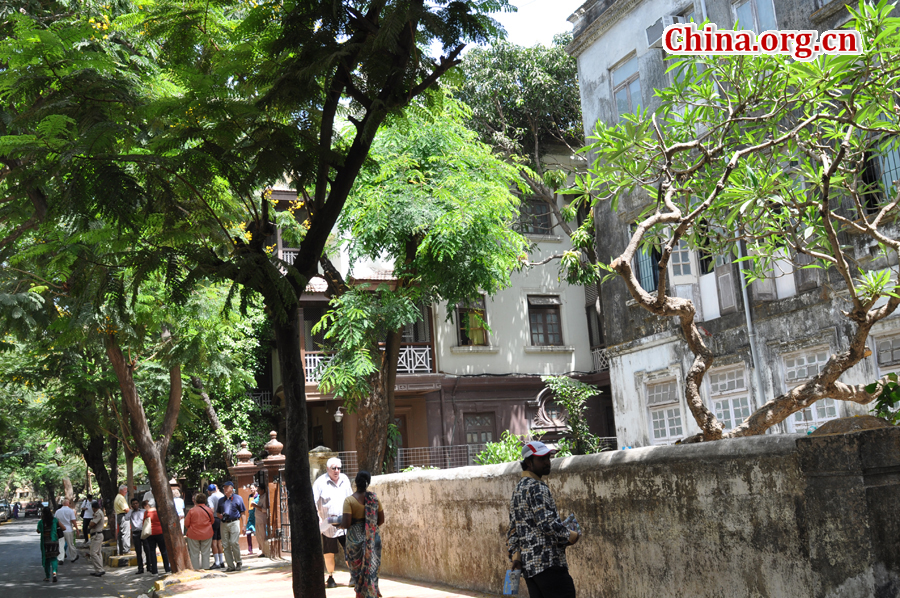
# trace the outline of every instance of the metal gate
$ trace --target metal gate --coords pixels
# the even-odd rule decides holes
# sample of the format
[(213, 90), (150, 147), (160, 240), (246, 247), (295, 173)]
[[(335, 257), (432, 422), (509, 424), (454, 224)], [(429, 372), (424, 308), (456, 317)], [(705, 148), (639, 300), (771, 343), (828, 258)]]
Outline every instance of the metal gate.
[(280, 515), (279, 519), (280, 529), (277, 531), (280, 541), (282, 553), (291, 553), (291, 533), (288, 502), (288, 493), (285, 481), (284, 469), (280, 469), (277, 481), (277, 502), (279, 506)]

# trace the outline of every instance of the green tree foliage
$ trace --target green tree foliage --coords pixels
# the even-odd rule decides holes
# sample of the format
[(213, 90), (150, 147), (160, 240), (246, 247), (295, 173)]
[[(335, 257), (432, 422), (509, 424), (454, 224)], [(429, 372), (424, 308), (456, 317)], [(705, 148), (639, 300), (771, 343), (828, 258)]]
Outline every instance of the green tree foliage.
[[(395, 286), (381, 285), (377, 289), (353, 288), (334, 298), (330, 309), (316, 330), (326, 329), (326, 339), (336, 351), (335, 356), (323, 369), (320, 387), (344, 399), (348, 410), (362, 413), (358, 436), (359, 461), (371, 467), (381, 465), (388, 425), (392, 420), (393, 391), (401, 329), (422, 317), (420, 306), (444, 300), (451, 305), (475, 299), (483, 292), (491, 295), (509, 284), (510, 275), (524, 259), (527, 242), (510, 227), (516, 216), (518, 200), (509, 192), (516, 179), (516, 170), (498, 158), (463, 124), (470, 114), (468, 108), (447, 96), (441, 113), (412, 112), (406, 119), (397, 119), (381, 130), (373, 145), (371, 166), (363, 171), (338, 225), (349, 247), (351, 269), (362, 259), (391, 259), (394, 264)], [(372, 451), (367, 442), (376, 439)], [(385, 351), (379, 350), (379, 343), (385, 343)]]
[[(245, 307), (258, 294), (273, 320), (288, 410), (287, 484), (291, 497), (291, 523), (296, 539), (294, 592), (305, 597), (324, 597), (321, 557), (314, 540), (318, 535), (307, 472), (307, 427), (302, 362), (296, 336), (298, 299), (310, 279), (381, 123), (431, 88), (455, 64), (466, 42), (485, 42), (500, 30), (488, 13), (511, 9), (507, 0), (411, 1), (215, 2), (164, 0), (146, 4), (130, 2), (47, 5), (38, 13), (9, 12), (4, 25), (10, 34), (0, 41), (0, 54), (8, 61), (0, 75), (0, 161), (3, 165), (0, 184), (0, 263), (13, 254), (26, 234), (43, 235), (65, 223), (83, 231), (98, 221), (130, 239), (119, 264), (133, 268), (131, 279), (110, 275), (107, 281), (121, 308), (125, 281), (137, 289), (154, 273), (163, 273), (172, 302), (183, 303), (202, 278), (232, 282)], [(261, 189), (283, 179), (288, 180), (304, 201), (299, 252), (291, 265), (273, 259), (270, 235), (275, 231), (271, 206)], [(107, 335), (107, 350), (124, 394), (135, 397), (128, 361), (117, 338)], [(439, 44), (445, 53), (436, 60), (420, 49)], [(339, 125), (349, 120), (353, 128), (349, 136), (337, 135)], [(147, 439), (143, 420), (134, 432)], [(172, 370), (173, 397), (180, 381)]]
[(508, 156), (524, 156), (531, 167), (540, 172), (542, 168), (541, 159), (549, 149), (559, 146), (567, 147), (573, 151), (582, 145), (583, 133), (576, 61), (564, 49), (571, 41), (571, 34), (558, 34), (550, 47), (539, 45), (526, 47), (504, 42), (472, 49), (461, 67), (465, 78), (457, 97), (472, 108), (471, 125), (483, 141)]
[[(670, 70), (680, 71), (673, 87), (657, 91), (659, 107), (655, 112), (624, 116), (616, 127), (598, 123), (588, 149), (595, 158), (588, 174), (578, 179), (579, 198), (570, 209), (585, 204), (596, 210), (624, 211), (626, 199), (644, 206), (625, 251), (606, 263), (584, 264), (579, 249), (593, 244), (592, 221), (572, 237), (575, 249), (562, 260), (571, 281), (616, 276), (641, 307), (661, 317), (675, 317), (695, 358), (684, 383), (688, 405), (702, 432), (698, 438), (709, 440), (758, 434), (824, 397), (869, 404), (889, 380), (883, 377), (871, 392), (863, 385), (845, 385), (838, 378), (866, 356), (866, 341), (873, 326), (893, 313), (900, 303), (897, 273), (886, 268), (897, 263), (900, 242), (887, 226), (896, 218), (900, 194), (895, 186), (872, 181), (865, 170), (872, 157), (897, 149), (900, 130), (895, 93), (900, 83), (900, 21), (889, 16), (894, 6), (881, 1), (877, 6), (861, 2), (847, 28), (857, 30), (863, 42), (860, 55), (824, 55), (805, 63), (783, 56), (694, 57), (671, 59)], [(746, 283), (768, 276), (777, 260), (793, 261), (793, 268), (817, 268), (828, 284), (847, 294), (844, 308), (850, 346), (838, 349), (810, 380), (769, 401), (728, 433), (700, 397), (701, 380), (713, 362), (713, 354), (696, 324), (693, 301), (669, 295), (667, 265), (678, 243), (711, 255), (730, 256), (741, 264)], [(631, 266), (635, 254), (660, 249), (658, 292), (652, 295), (641, 287)], [(877, 246), (881, 256), (865, 264), (856, 261), (853, 245)]]
[(566, 438), (573, 454), (582, 455), (600, 452), (602, 449), (599, 438), (590, 432), (585, 415), (588, 401), (602, 392), (594, 386), (573, 379), (566, 376), (545, 376), (541, 379), (552, 393), (554, 402), (566, 410)]
[[(562, 163), (545, 159), (550, 154), (575, 155), (583, 143), (582, 116), (576, 62), (564, 49), (571, 41), (571, 34), (558, 34), (550, 47), (536, 45), (530, 48), (500, 41), (490, 47), (472, 49), (462, 67), (465, 81), (459, 91), (459, 98), (472, 107), (470, 126), (479, 133), (481, 139), (509, 161), (516, 164), (524, 187), (522, 195), (542, 201), (548, 206), (557, 226), (570, 236), (575, 233), (575, 212), (564, 213), (559, 209), (560, 191), (568, 187), (569, 177), (575, 170), (583, 167), (581, 160)], [(585, 262), (596, 262), (592, 245), (584, 243)], [(560, 254), (549, 259), (560, 259)], [(582, 214), (589, 219), (591, 214)]]

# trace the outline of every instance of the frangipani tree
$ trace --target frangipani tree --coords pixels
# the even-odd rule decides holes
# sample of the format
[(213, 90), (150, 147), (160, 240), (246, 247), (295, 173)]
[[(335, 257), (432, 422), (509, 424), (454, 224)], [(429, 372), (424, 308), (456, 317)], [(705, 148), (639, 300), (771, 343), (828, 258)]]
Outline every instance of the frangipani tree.
[[(894, 6), (883, 1), (874, 7), (860, 2), (848, 27), (857, 29), (864, 44), (860, 55), (825, 55), (809, 62), (796, 62), (785, 56), (699, 56), (670, 58), (670, 70), (678, 71), (674, 86), (657, 92), (660, 107), (652, 113), (627, 114), (617, 126), (598, 125), (587, 149), (593, 162), (587, 175), (579, 177), (573, 211), (585, 201), (596, 210), (619, 210), (624, 199), (643, 201), (646, 206), (637, 219), (625, 250), (605, 263), (584, 258), (594, 242), (594, 221), (590, 217), (572, 238), (576, 247), (563, 258), (563, 266), (570, 280), (620, 279), (638, 305), (656, 315), (676, 318), (694, 360), (685, 378), (686, 401), (702, 433), (691, 440), (710, 440), (759, 434), (824, 397), (867, 404), (878, 396), (888, 377), (869, 387), (842, 383), (839, 376), (867, 356), (866, 340), (874, 325), (893, 313), (900, 303), (897, 267), (899, 246), (896, 224), (900, 185), (883, 185), (867, 171), (872, 159), (897, 148), (900, 141), (900, 105), (896, 91), (900, 85), (900, 20), (889, 16)], [(730, 255), (746, 268), (746, 284), (767, 277), (775, 264), (791, 260), (795, 268), (819, 268), (834, 287), (847, 294), (844, 315), (851, 331), (849, 347), (830, 356), (826, 364), (809, 380), (772, 399), (729, 432), (700, 398), (700, 382), (713, 363), (713, 353), (696, 320), (697, 308), (691, 300), (671, 295), (668, 283), (669, 262), (680, 244), (711, 255)], [(632, 264), (639, 253), (657, 254), (658, 291), (651, 293), (643, 289)], [(883, 257), (874, 267), (862, 268), (855, 262), (854, 245), (875, 244)]]

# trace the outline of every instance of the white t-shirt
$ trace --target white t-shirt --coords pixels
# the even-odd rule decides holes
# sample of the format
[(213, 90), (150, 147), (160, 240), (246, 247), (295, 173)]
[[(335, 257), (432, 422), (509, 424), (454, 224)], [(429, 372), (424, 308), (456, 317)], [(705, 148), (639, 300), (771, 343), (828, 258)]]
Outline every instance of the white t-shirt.
[(313, 485), (313, 496), (318, 511), (320, 532), (324, 535), (331, 538), (345, 535), (345, 530), (334, 526), (327, 522), (328, 516), (342, 516), (344, 499), (352, 494), (353, 490), (349, 479), (345, 474), (341, 473), (336, 484), (327, 473), (319, 477)]
[(218, 503), (221, 498), (224, 498), (224, 494), (218, 490), (212, 494), (208, 498), (208, 505), (213, 511), (215, 514), (217, 507)]
[(184, 499), (179, 497), (175, 497), (174, 502), (176, 509), (177, 513), (181, 519), (185, 516), (184, 510), (185, 504)]
[(69, 506), (63, 506), (57, 510), (58, 511), (54, 515), (65, 528), (66, 531), (73, 531), (73, 525), (76, 520), (76, 514)]
[(81, 508), (84, 512), (83, 517), (85, 519), (93, 519), (93, 510), (91, 504), (92, 501), (86, 499), (81, 503)]

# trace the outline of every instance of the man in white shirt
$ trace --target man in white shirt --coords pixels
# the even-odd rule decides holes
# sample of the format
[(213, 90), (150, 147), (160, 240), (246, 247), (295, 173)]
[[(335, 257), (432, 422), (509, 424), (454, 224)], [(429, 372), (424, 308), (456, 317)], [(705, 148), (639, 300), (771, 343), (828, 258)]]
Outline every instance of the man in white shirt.
[(343, 516), (343, 504), (345, 499), (353, 493), (349, 478), (341, 472), (342, 464), (339, 458), (333, 457), (326, 462), (327, 473), (319, 477), (313, 485), (314, 500), (317, 508), (320, 530), (322, 537), (326, 569), (328, 576), (326, 587), (331, 588), (337, 587), (333, 577), (335, 566), (335, 555), (338, 551), (338, 544), (345, 548), (344, 553), (346, 558), (345, 536), (346, 531), (333, 525), (327, 521), (328, 517), (335, 516)]
[(93, 500), (92, 494), (88, 494), (81, 504), (80, 509), (82, 517), (83, 528), (83, 532), (85, 540), (85, 547), (88, 546), (90, 539), (90, 528), (89, 524), (93, 517), (93, 510), (91, 504)]
[[(62, 505), (54, 515), (65, 528), (63, 538), (59, 539), (60, 548), (58, 560), (60, 564), (64, 564), (67, 555), (73, 563), (78, 560), (79, 556), (74, 543), (75, 531), (77, 531), (77, 517), (75, 511), (69, 507), (69, 499), (62, 499)], [(74, 553), (74, 558), (71, 557)]]
[[(224, 549), (222, 544), (221, 531), (221, 521), (217, 516), (213, 522), (213, 535), (211, 545), (211, 550), (214, 562), (210, 569), (225, 569)], [(219, 490), (215, 484), (210, 484), (207, 489), (208, 491), (208, 499), (207, 503), (210, 509), (215, 513), (220, 499), (225, 498), (225, 495)]]

